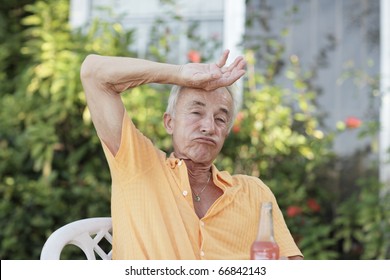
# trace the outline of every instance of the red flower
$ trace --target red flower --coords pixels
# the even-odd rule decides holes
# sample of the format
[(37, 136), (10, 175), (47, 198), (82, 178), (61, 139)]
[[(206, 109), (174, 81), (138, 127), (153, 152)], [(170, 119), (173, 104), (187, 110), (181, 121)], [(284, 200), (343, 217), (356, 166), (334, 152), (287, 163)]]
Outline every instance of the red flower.
[(362, 122), (361, 120), (355, 117), (348, 117), (345, 121), (345, 123), (346, 127), (352, 129), (357, 128), (361, 126)]
[(242, 121), (244, 118), (244, 114), (241, 112), (239, 112), (236, 117), (234, 124), (232, 128), (233, 133), (237, 134), (238, 133), (239, 133), (241, 129), (240, 125), (241, 126)]
[(307, 205), (313, 212), (317, 212), (320, 211), (321, 207), (315, 199), (311, 198), (307, 200)]
[(201, 56), (199, 52), (194, 50), (190, 50), (187, 55), (188, 60), (193, 63), (200, 63), (201, 61)]
[(241, 129), (239, 125), (238, 124), (234, 124), (232, 128), (233, 133), (235, 134), (239, 133)]
[(241, 122), (244, 118), (244, 113), (242, 112), (238, 112), (236, 117), (236, 121), (239, 122)]
[(294, 217), (299, 215), (303, 212), (302, 211), (301, 207), (297, 206), (289, 206), (287, 209), (287, 216), (290, 217)]

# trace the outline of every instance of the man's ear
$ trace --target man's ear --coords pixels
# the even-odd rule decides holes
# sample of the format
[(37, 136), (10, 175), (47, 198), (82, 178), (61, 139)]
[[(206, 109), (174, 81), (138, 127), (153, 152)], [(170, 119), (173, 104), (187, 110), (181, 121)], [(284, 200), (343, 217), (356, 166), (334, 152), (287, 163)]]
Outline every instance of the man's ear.
[(173, 128), (174, 124), (173, 123), (173, 119), (171, 115), (172, 114), (170, 114), (166, 112), (165, 112), (163, 117), (164, 119), (164, 126), (168, 134), (171, 135), (173, 134)]

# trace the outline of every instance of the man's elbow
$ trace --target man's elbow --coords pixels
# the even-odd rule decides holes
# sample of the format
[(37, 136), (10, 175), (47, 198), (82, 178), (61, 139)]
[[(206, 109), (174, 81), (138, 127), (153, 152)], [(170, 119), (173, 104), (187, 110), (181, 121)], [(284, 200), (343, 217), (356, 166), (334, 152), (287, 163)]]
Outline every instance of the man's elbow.
[(90, 79), (97, 78), (98, 70), (99, 66), (100, 56), (95, 54), (89, 54), (84, 60), (81, 66), (80, 73), (80, 77), (82, 81), (85, 80)]

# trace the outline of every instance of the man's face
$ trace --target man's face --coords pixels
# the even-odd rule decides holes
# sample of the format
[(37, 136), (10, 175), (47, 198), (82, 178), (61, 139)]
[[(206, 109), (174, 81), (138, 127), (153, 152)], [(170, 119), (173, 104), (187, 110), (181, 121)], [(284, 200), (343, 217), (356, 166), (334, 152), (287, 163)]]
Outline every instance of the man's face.
[(174, 151), (177, 158), (189, 159), (197, 163), (211, 164), (217, 156), (220, 151), (229, 132), (229, 126), (233, 113), (233, 100), (226, 88), (222, 88), (212, 91), (206, 91), (198, 89), (188, 88), (183, 88), (178, 98), (174, 117), (166, 113), (164, 116), (164, 122), (167, 132), (172, 135)]

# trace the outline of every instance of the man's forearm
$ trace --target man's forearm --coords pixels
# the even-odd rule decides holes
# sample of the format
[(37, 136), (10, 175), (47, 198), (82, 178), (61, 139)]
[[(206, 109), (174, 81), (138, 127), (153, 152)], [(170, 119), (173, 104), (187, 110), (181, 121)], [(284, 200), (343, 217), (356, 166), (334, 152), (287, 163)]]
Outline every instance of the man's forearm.
[(93, 79), (101, 84), (105, 89), (119, 94), (129, 88), (135, 87), (144, 84), (152, 83), (169, 84), (180, 84), (180, 67), (182, 66), (177, 65), (154, 62), (146, 60), (134, 58), (102, 56), (92, 54), (87, 56), (82, 65), (81, 70), (81, 75), (82, 79)]

